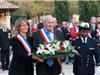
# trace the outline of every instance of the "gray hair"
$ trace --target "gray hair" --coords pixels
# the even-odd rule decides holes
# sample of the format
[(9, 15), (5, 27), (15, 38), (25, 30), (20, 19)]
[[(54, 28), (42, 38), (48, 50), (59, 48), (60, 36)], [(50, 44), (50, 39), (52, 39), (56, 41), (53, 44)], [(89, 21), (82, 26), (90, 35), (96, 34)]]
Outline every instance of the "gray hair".
[(30, 35), (30, 26), (26, 18), (20, 18), (16, 20), (15, 25), (13, 28), (12, 33), (12, 37), (14, 37), (21, 32), (20, 31), (19, 29), (23, 21), (26, 22), (29, 27), (27, 34), (28, 35)]
[(92, 21), (92, 19), (96, 19), (95, 15), (94, 17), (93, 15), (91, 18)]

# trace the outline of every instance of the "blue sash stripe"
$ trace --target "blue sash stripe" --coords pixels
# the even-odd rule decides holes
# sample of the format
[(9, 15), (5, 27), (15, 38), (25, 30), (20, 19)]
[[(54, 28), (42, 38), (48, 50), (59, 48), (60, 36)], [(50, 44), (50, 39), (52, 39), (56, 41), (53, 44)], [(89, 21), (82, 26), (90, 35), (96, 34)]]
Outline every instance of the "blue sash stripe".
[(21, 35), (23, 34), (19, 34), (23, 39), (30, 49), (31, 49), (31, 47), (27, 40)]
[(43, 29), (45, 33), (49, 40), (51, 40), (50, 35), (49, 37), (49, 32), (47, 32), (45, 26)]

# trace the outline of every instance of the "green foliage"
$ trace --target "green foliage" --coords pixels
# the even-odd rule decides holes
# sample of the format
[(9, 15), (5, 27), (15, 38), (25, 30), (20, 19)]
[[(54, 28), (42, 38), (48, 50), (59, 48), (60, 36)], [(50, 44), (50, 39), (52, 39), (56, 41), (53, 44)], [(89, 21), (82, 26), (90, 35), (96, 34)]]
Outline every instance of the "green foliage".
[(28, 19), (30, 17), (34, 18), (36, 16), (48, 14), (52, 14), (54, 9), (53, 4), (52, 2), (36, 1), (32, 0), (27, 1), (23, 0), (19, 0), (15, 1), (8, 1), (10, 2), (17, 5), (18, 6), (19, 6), (21, 7), (12, 13), (11, 13), (13, 24), (17, 18), (20, 17), (27, 17), (28, 15)]
[(80, 20), (83, 21), (88, 21), (89, 23), (90, 18), (93, 16), (97, 16), (98, 14), (98, 3), (95, 1), (79, 1), (79, 8)]
[(69, 8), (68, 1), (56, 1), (54, 2), (55, 4), (55, 15), (57, 19), (57, 21), (61, 23), (63, 21), (68, 21), (69, 19)]
[(71, 0), (73, 1), (69, 1), (69, 7), (70, 15), (76, 14), (80, 14), (79, 13), (78, 1)]

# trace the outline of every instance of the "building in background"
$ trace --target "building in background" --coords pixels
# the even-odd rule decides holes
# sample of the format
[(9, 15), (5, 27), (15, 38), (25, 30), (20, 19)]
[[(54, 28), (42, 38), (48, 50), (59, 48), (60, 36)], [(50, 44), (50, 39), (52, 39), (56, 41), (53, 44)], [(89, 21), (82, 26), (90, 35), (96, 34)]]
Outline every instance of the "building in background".
[[(18, 9), (20, 7), (18, 6), (17, 6), (11, 3), (7, 2), (4, 0), (0, 0), (0, 21), (2, 24), (2, 21), (6, 21), (4, 22), (8, 24), (7, 25), (8, 29), (11, 29), (10, 24), (10, 17), (11, 19), (10, 12), (11, 10)], [(0, 26), (1, 26), (1, 25), (0, 24)]]

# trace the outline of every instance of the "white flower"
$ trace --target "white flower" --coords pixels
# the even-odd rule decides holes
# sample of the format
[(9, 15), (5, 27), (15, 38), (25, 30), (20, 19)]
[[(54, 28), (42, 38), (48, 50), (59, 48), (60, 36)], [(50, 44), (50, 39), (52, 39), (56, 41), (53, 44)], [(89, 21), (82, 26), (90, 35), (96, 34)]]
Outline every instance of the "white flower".
[(37, 54), (42, 54), (43, 50), (39, 47), (36, 49), (38, 49), (36, 53)]
[(64, 41), (63, 45), (65, 49), (68, 47), (69, 43), (69, 41)]
[(48, 48), (51, 53), (54, 54), (55, 54), (55, 50), (54, 49), (49, 47), (50, 48)]
[(53, 54), (55, 54), (53, 47), (52, 48), (51, 44), (47, 44), (46, 47), (48, 50), (49, 51)]
[(43, 49), (42, 54), (50, 54), (50, 51), (46, 50), (44, 50)]
[(37, 54), (50, 54), (50, 51), (39, 48), (38, 49), (36, 53)]
[(39, 47), (43, 50), (44, 49), (44, 45), (40, 44), (39, 43)]

